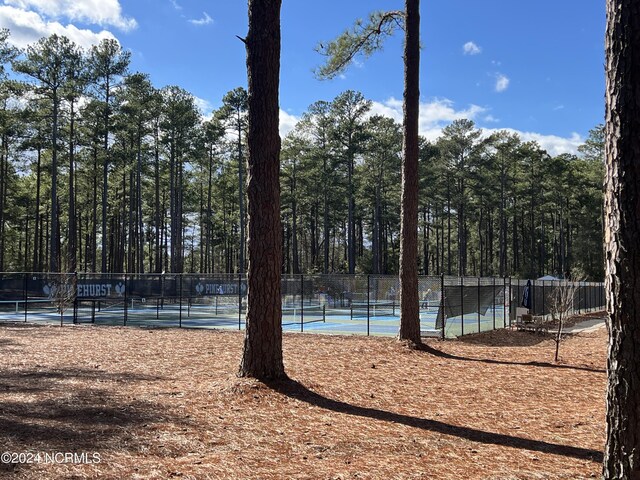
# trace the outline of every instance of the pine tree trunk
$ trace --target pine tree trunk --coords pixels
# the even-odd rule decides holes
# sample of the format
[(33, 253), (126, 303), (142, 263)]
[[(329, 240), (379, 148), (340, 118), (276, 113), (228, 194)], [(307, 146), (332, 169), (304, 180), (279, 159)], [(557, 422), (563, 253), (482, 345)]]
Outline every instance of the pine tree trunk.
[(91, 267), (91, 272), (95, 273), (97, 268), (97, 202), (98, 169), (98, 152), (97, 147), (95, 144), (92, 151), (93, 161), (93, 186), (92, 209), (92, 236)]
[(40, 204), (41, 200), (40, 196), (41, 184), (41, 149), (38, 145), (37, 152), (36, 188), (35, 209), (34, 221), (35, 219), (34, 234), (34, 245), (33, 256), (32, 271), (36, 272), (40, 271), (40, 244), (39, 240), (40, 232)]
[(399, 338), (417, 344), (421, 343), (420, 328), (417, 264), (418, 258), (418, 168), (419, 146), (418, 128), (419, 110), (419, 68), (420, 54), (419, 25), (420, 21), (419, 0), (405, 0), (406, 25), (405, 48), (404, 57), (405, 75), (403, 137), (404, 141), (402, 171), (401, 228), (400, 251), (400, 306), (401, 312)]
[(69, 193), (68, 232), (68, 272), (75, 272), (77, 269), (77, 234), (75, 202), (75, 162), (74, 151), (75, 147), (74, 140), (74, 129), (75, 123), (74, 102), (70, 101), (69, 150)]
[(163, 241), (164, 219), (164, 191), (163, 194), (162, 209), (161, 211), (160, 196), (160, 173), (159, 158), (160, 154), (159, 149), (159, 136), (157, 123), (154, 126), (154, 171), (155, 221), (155, 273), (163, 273)]
[(58, 261), (59, 256), (58, 253), (59, 238), (58, 233), (58, 221), (57, 172), (58, 168), (57, 163), (57, 145), (58, 123), (58, 111), (59, 103), (57, 93), (53, 92), (53, 114), (52, 137), (52, 154), (51, 177), (51, 219), (50, 250), (50, 263), (49, 267), (51, 273), (59, 272), (60, 265)]
[(142, 159), (142, 124), (138, 124), (137, 147), (137, 155), (136, 178), (136, 198), (137, 210), (136, 208), (137, 223), (136, 227), (138, 238), (137, 248), (138, 252), (138, 260), (136, 272), (139, 273), (144, 273), (144, 229), (142, 211), (142, 186), (141, 181)]
[(238, 273), (245, 273), (245, 255), (246, 243), (244, 197), (244, 176), (242, 144), (242, 132), (241, 113), (239, 108), (237, 112), (238, 137), (237, 144), (238, 166), (238, 191), (239, 213), (239, 220), (240, 238), (238, 262)]
[(101, 268), (101, 272), (105, 274), (108, 270), (107, 261), (107, 251), (108, 247), (107, 240), (107, 215), (108, 193), (108, 177), (109, 155), (109, 123), (110, 89), (109, 82), (107, 78), (105, 94), (104, 130), (104, 139), (103, 148), (104, 152), (103, 167), (102, 211), (102, 225)]
[(246, 333), (239, 375), (266, 380), (285, 377), (282, 354), (281, 297), (281, 277), (282, 251), (280, 209), (279, 156), (280, 151), (278, 94), (280, 58), (280, 16), (281, 0), (249, 0), (249, 31), (246, 40), (248, 80), (248, 117), (249, 121), (248, 142), (249, 150), (248, 173), (248, 249), (249, 255)]
[(354, 171), (354, 158), (351, 156), (348, 160), (348, 210), (347, 233), (347, 251), (348, 273), (353, 275), (355, 272), (355, 210), (354, 187), (353, 181)]
[(205, 265), (204, 273), (212, 273), (216, 270), (213, 267), (213, 254), (212, 252), (213, 248), (212, 241), (213, 243), (212, 232), (212, 210), (211, 206), (212, 184), (213, 154), (211, 151), (209, 155), (208, 170), (207, 202), (206, 229), (207, 235), (206, 240)]
[(638, 221), (638, 203), (640, 199), (640, 84), (640, 3), (635, 0), (607, 0), (606, 60), (606, 186), (605, 207), (606, 283), (610, 338), (609, 343), (607, 411), (607, 440), (602, 474), (605, 479), (640, 479), (640, 315), (640, 295), (638, 291), (637, 275), (640, 270), (640, 225)]
[(330, 239), (329, 210), (328, 189), (327, 181), (328, 179), (328, 163), (327, 156), (326, 153), (323, 157), (323, 231), (323, 274), (329, 274), (329, 261)]

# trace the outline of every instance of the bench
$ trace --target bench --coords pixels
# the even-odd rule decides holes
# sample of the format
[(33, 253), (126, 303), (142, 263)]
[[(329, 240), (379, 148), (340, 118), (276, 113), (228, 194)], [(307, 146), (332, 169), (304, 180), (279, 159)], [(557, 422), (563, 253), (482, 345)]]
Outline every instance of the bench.
[(548, 333), (548, 325), (545, 321), (544, 316), (535, 316), (531, 314), (522, 314), (521, 316), (516, 318), (516, 329), (519, 331), (528, 331), (536, 333)]

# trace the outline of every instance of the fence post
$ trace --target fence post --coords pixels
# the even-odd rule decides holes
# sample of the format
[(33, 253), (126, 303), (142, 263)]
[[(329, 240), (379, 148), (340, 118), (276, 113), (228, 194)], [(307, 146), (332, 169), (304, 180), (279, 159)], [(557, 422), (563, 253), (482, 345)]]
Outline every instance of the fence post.
[(480, 286), (480, 277), (478, 277), (477, 282), (477, 296), (478, 310), (477, 314), (478, 324), (478, 333), (480, 333), (481, 329), (481, 322), (480, 305), (481, 301)]
[(517, 295), (515, 299), (515, 307), (514, 316), (517, 317), (517, 309), (521, 304), (522, 295), (521, 288), (521, 283), (520, 279), (517, 279)]
[(583, 302), (582, 295), (582, 291), (581, 284), (584, 282), (578, 281), (578, 313), (582, 313), (582, 308)]
[(545, 301), (546, 297), (545, 292), (545, 280), (543, 280), (542, 283), (542, 315), (544, 315), (546, 314)]
[(370, 276), (371, 275), (367, 274), (367, 336), (371, 335), (370, 334)]
[(529, 312), (535, 315), (538, 314), (538, 313), (536, 309), (536, 297), (535, 293), (536, 289), (536, 281), (532, 279), (531, 289), (530, 292), (531, 298), (532, 310), (533, 311)]
[(182, 326), (182, 297), (183, 279), (183, 275), (181, 272), (179, 275), (179, 328), (183, 327)]
[(495, 276), (493, 276), (492, 279), (492, 288), (493, 308), (493, 330), (496, 330), (496, 291), (495, 286), (496, 288)]
[(503, 321), (505, 328), (507, 324), (507, 317), (508, 319), (509, 328), (511, 328), (511, 321), (512, 299), (512, 286), (511, 277), (509, 277), (509, 287), (508, 298), (507, 293), (506, 287), (507, 283), (507, 277), (504, 277), (504, 288), (505, 288), (503, 296), (504, 296), (503, 315)]
[(301, 332), (304, 332), (304, 276), (305, 275), (301, 274), (301, 309), (300, 313)]
[(74, 300), (73, 305), (73, 323), (76, 324), (78, 323), (78, 301), (77, 292), (78, 276), (77, 272), (73, 272), (73, 280), (74, 278), (73, 285), (74, 288), (73, 295)]
[(23, 284), (24, 288), (24, 320), (25, 324), (27, 322), (28, 314), (28, 273), (24, 273), (24, 280)]
[(242, 275), (239, 271), (238, 276), (238, 311), (239, 309), (238, 316), (238, 329), (241, 330), (242, 307), (242, 294), (241, 290), (242, 280)]
[(464, 277), (460, 277), (460, 293), (461, 299), (460, 297), (461, 307), (461, 336), (464, 336)]
[(123, 321), (125, 328), (127, 325), (127, 321), (129, 314), (129, 306), (127, 305), (129, 301), (128, 297), (129, 295), (129, 290), (127, 287), (127, 275), (125, 272), (124, 277), (124, 306), (123, 317), (124, 315)]
[[(441, 275), (441, 293), (440, 312), (442, 316), (442, 332), (441, 337), (444, 341), (445, 337), (446, 317), (445, 305), (445, 293), (444, 276), (444, 272)], [(436, 323), (437, 321), (437, 315), (436, 317)]]

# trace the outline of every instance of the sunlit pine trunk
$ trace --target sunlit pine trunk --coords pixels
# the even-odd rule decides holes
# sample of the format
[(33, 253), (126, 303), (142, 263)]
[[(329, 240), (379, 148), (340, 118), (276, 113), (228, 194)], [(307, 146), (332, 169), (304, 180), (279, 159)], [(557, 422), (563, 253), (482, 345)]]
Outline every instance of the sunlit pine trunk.
[(606, 56), (606, 141), (605, 214), (606, 282), (609, 337), (608, 377), (606, 427), (607, 437), (603, 468), (603, 479), (640, 479), (640, 283), (637, 276), (640, 271), (640, 226), (639, 221), (640, 183), (640, 4), (637, 0), (607, 0)]
[(406, 0), (405, 5), (406, 24), (404, 53), (405, 71), (403, 138), (402, 185), (401, 212), (400, 265), (400, 302), (401, 314), (399, 336), (399, 340), (407, 340), (415, 344), (420, 344), (420, 327), (418, 285), (418, 170), (419, 144), (418, 130), (419, 110), (419, 71), (420, 51), (419, 28), (420, 21), (419, 0)]

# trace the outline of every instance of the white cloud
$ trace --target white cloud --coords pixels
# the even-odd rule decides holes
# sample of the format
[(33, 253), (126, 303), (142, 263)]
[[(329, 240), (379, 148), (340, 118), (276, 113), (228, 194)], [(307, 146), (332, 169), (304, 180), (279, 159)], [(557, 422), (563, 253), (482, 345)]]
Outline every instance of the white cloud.
[(486, 115), (483, 119), (483, 121), (490, 123), (498, 123), (500, 120), (496, 118), (489, 114), (490, 115)]
[(201, 26), (213, 23), (213, 19), (206, 13), (208, 12), (203, 12), (203, 17), (199, 19), (192, 19), (188, 21), (191, 23), (197, 26)]
[(45, 17), (55, 20), (62, 18), (72, 21), (78, 21), (95, 25), (116, 27), (126, 32), (137, 27), (137, 22), (132, 18), (127, 18), (122, 15), (122, 10), (119, 0), (4, 0), (5, 5), (14, 7), (23, 11), (34, 11)]
[(578, 152), (577, 147), (584, 143), (584, 139), (579, 134), (574, 132), (568, 137), (562, 137), (555, 135), (546, 135), (534, 132), (524, 132), (509, 128), (503, 129), (482, 129), (487, 135), (499, 131), (506, 131), (509, 133), (513, 133), (518, 135), (522, 141), (526, 142), (531, 141), (535, 141), (552, 156), (556, 156), (564, 153), (577, 154)]
[[(443, 128), (454, 120), (461, 119), (469, 119), (473, 120), (486, 111), (486, 109), (477, 105), (470, 104), (467, 109), (457, 110), (453, 107), (453, 102), (447, 99), (436, 99), (431, 102), (421, 102), (420, 106), (419, 123), (419, 130), (420, 134), (429, 140), (434, 141), (439, 137)], [(378, 114), (392, 118), (401, 124), (402, 120), (402, 101), (392, 97), (384, 102), (373, 102), (371, 110), (372, 115)]]
[(182, 6), (176, 1), (178, 0), (169, 0), (172, 5), (173, 5), (174, 9), (178, 10), (182, 10)]
[(46, 37), (54, 33), (68, 38), (83, 48), (87, 48), (92, 45), (98, 44), (101, 40), (109, 38), (116, 39), (111, 32), (103, 30), (97, 33), (87, 29), (81, 29), (73, 25), (63, 25), (56, 21), (45, 21), (38, 13), (23, 10), (7, 6), (0, 6), (0, 28), (6, 28), (10, 30), (11, 34), (9, 38), (9, 42), (18, 47), (23, 48), (30, 44), (35, 42), (41, 38)]
[(463, 45), (463, 51), (465, 55), (476, 55), (481, 53), (482, 49), (481, 47), (480, 47), (472, 41), (469, 41)]
[(203, 116), (206, 121), (212, 118), (213, 104), (209, 101), (196, 96), (193, 97), (195, 105)]
[(505, 91), (508, 87), (510, 82), (510, 80), (506, 75), (502, 74), (497, 74), (496, 77), (495, 91), (500, 93), (501, 92)]
[[(431, 102), (420, 102), (419, 134), (431, 141), (436, 141), (442, 134), (442, 129), (453, 121), (458, 119), (481, 120), (487, 122), (499, 121), (487, 113), (487, 108), (472, 104), (464, 109), (455, 109), (453, 101), (446, 99), (436, 99)], [(480, 128), (486, 136), (498, 131), (505, 131), (516, 134), (524, 141), (535, 141), (552, 156), (567, 153), (576, 154), (578, 146), (584, 143), (584, 139), (577, 133), (573, 133), (568, 138), (555, 135), (546, 135), (534, 132), (525, 132), (508, 128), (503, 129), (487, 128)], [(370, 114), (378, 114), (392, 118), (398, 122), (402, 122), (402, 101), (392, 98), (383, 102), (373, 102)]]
[(286, 112), (280, 108), (279, 113), (279, 129), (280, 135), (283, 139), (290, 131), (292, 131), (299, 120), (299, 118)]

